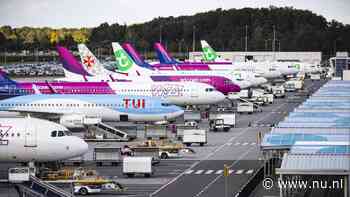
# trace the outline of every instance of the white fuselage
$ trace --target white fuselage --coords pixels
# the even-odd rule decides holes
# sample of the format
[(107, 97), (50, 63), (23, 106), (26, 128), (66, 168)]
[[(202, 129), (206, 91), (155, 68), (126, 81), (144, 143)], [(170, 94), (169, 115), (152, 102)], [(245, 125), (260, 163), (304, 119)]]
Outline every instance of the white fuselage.
[(116, 94), (121, 95), (149, 96), (154, 97), (159, 97), (163, 98), (167, 101), (172, 104), (183, 106), (190, 105), (202, 105), (215, 104), (224, 100), (225, 96), (220, 92), (216, 90), (211, 86), (207, 84), (194, 82), (154, 82), (150, 83), (130, 82), (122, 82), (118, 83), (110, 82), (109, 85), (114, 90)]
[(27, 117), (25, 118), (19, 117), (17, 118), (0, 118), (1, 145), (0, 146), (0, 162), (29, 162), (33, 161), (42, 162), (63, 160), (79, 156), (87, 152), (88, 150), (88, 145), (81, 139), (77, 137), (67, 135), (68, 130), (64, 126), (45, 120)]
[[(103, 121), (122, 121), (121, 117), (127, 117), (127, 121), (154, 121), (171, 120), (183, 114), (183, 110), (176, 106), (168, 104), (165, 100), (164, 102), (159, 98), (155, 99), (151, 98), (130, 96), (104, 95), (56, 95), (29, 95), (7, 99), (0, 101), (0, 109), (3, 111), (10, 111), (45, 115), (45, 117), (54, 119), (55, 118), (61, 119), (64, 116), (77, 115), (88, 118), (88, 117), (99, 118)], [(79, 121), (76, 117), (70, 120), (73, 121)]]

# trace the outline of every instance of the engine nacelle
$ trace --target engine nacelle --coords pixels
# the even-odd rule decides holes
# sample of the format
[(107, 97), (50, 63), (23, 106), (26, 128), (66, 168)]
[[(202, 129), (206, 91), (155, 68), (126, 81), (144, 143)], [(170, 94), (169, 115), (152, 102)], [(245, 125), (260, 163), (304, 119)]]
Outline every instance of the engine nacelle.
[(72, 114), (68, 115), (64, 115), (60, 117), (60, 119), (59, 123), (64, 126), (68, 128), (83, 128), (87, 125), (99, 124), (97, 123), (101, 122), (101, 118), (93, 117), (87, 117), (83, 115), (77, 114)]

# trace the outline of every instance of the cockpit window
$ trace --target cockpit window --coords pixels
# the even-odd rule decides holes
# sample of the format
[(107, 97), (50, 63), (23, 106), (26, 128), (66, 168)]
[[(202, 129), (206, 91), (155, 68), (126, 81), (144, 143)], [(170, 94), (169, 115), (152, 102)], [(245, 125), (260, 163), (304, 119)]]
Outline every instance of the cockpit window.
[(276, 69), (274, 68), (270, 68), (269, 71), (276, 71)]
[(214, 91), (214, 88), (206, 88), (205, 90), (206, 92), (210, 92)]
[(58, 135), (56, 136), (60, 137), (65, 136), (65, 135), (64, 131), (58, 131)]
[(51, 137), (56, 137), (57, 135), (57, 131), (52, 131), (51, 133)]

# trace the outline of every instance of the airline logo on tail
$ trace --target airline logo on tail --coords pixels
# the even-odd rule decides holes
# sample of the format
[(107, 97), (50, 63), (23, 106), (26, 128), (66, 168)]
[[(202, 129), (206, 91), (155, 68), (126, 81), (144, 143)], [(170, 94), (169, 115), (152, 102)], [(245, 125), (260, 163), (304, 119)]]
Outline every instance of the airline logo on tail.
[(216, 53), (205, 40), (201, 40), (201, 44), (203, 52), (203, 57), (205, 61), (215, 61), (217, 58), (218, 57)]
[(83, 64), (87, 66), (88, 69), (91, 69), (95, 63), (95, 61), (92, 56), (85, 56), (83, 59)]
[(87, 48), (85, 44), (78, 44), (78, 48), (83, 65), (86, 70), (94, 75), (98, 75), (102, 73), (103, 72), (101, 67), (103, 67), (97, 59), (89, 49)]
[(115, 58), (116, 56), (117, 65), (117, 69), (120, 71), (125, 72), (129, 70), (132, 67), (133, 63), (129, 56), (127, 54), (122, 48), (116, 47), (116, 50), (114, 52)]

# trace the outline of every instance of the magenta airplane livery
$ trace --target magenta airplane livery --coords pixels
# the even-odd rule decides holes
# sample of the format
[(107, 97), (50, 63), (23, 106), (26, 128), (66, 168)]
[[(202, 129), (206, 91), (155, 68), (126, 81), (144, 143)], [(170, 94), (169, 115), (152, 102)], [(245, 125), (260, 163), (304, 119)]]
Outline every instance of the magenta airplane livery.
[(47, 82), (49, 81), (43, 82), (17, 82), (9, 78), (6, 73), (0, 70), (0, 97), (1, 99), (10, 97), (19, 96), (30, 94), (116, 94), (111, 88), (107, 82)]
[[(152, 84), (157, 82), (158, 87), (161, 83), (168, 83), (172, 82), (176, 83), (181, 82), (185, 83), (181, 83), (187, 86), (191, 82), (196, 83), (195, 87), (199, 87), (203, 86), (204, 91), (211, 89), (208, 87), (204, 88), (205, 83), (206, 84), (225, 94), (232, 92), (240, 92), (240, 87), (232, 82), (231, 80), (225, 77), (217, 76), (193, 75), (174, 75), (160, 74), (153, 70), (146, 68), (138, 66), (122, 48), (120, 47), (123, 50), (114, 51), (115, 56), (120, 61), (119, 65), (122, 65), (117, 74), (123, 73), (121, 74), (128, 77), (132, 80), (139, 78), (150, 78), (152, 81), (147, 82), (147, 84)], [(91, 78), (103, 79), (107, 80), (112, 77), (105, 74), (105, 72), (99, 73), (97, 72), (103, 69), (94, 69), (95, 72), (93, 74), (84, 69), (83, 65), (80, 63), (74, 62), (74, 64), (69, 64), (73, 61), (68, 61), (68, 56), (69, 57), (74, 57), (66, 48), (62, 47), (57, 47), (60, 57), (63, 61), (63, 67), (70, 72), (80, 76), (89, 75), (93, 76)], [(75, 67), (77, 65), (79, 68), (72, 69), (71, 66)], [(90, 66), (98, 66), (94, 64)], [(69, 58), (71, 60), (76, 58)], [(141, 92), (136, 90), (135, 90), (135, 92)], [(154, 75), (151, 73), (155, 72)]]
[(133, 75), (149, 76), (154, 81), (168, 81), (187, 82), (191, 81), (192, 82), (198, 82), (205, 83), (211, 85), (221, 92), (225, 94), (232, 92), (239, 92), (241, 88), (240, 86), (234, 83), (228, 78), (223, 76), (211, 75), (203, 73), (197, 73), (188, 71), (192, 73), (168, 72), (157, 71), (148, 68), (150, 67), (145, 66), (146, 64), (134, 49), (132, 53), (136, 54), (139, 57), (138, 60), (140, 64), (144, 65), (144, 67), (139, 66), (131, 57), (119, 43), (113, 41), (112, 46), (117, 63), (119, 72), (123, 72), (132, 76)]

